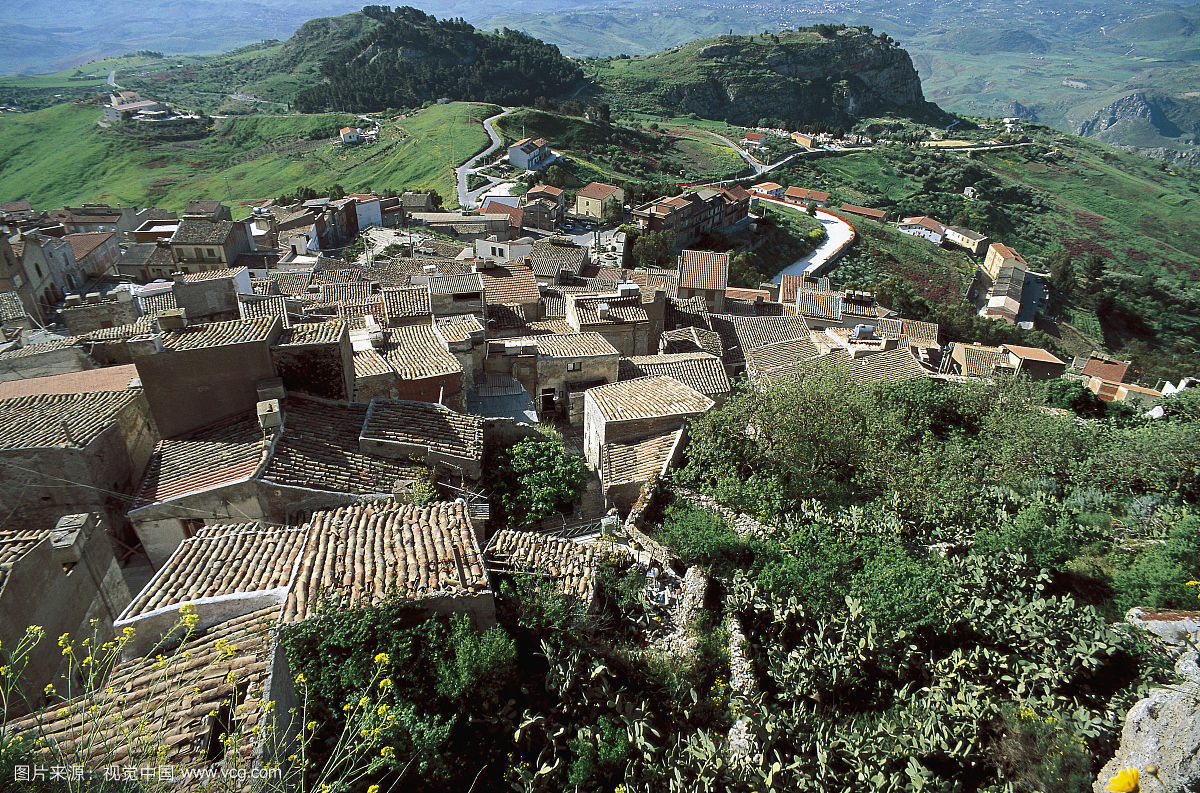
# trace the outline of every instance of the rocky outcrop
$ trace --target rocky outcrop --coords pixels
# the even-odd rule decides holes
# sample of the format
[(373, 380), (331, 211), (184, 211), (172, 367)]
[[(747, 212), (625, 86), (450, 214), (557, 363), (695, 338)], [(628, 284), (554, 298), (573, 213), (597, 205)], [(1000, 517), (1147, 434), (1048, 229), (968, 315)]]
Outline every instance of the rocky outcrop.
[(1104, 793), (1109, 780), (1125, 767), (1136, 767), (1144, 779), (1153, 772), (1159, 784), (1143, 784), (1141, 790), (1200, 791), (1200, 667), (1196, 648), (1200, 641), (1200, 612), (1133, 610), (1126, 616), (1129, 623), (1149, 632), (1153, 642), (1165, 652), (1177, 658), (1175, 665), (1177, 681), (1169, 687), (1156, 689), (1129, 709), (1116, 755), (1102, 769), (1093, 787), (1094, 793)]
[(1138, 91), (1122, 97), (1102, 108), (1090, 119), (1080, 124), (1076, 130), (1078, 135), (1094, 137), (1123, 121), (1134, 119), (1141, 119), (1147, 121), (1164, 137), (1172, 138), (1180, 135), (1180, 130), (1168, 117), (1162, 104), (1171, 101), (1165, 97), (1151, 96), (1144, 92)]
[(774, 36), (728, 36), (709, 42), (701, 42), (645, 59), (649, 72), (661, 75), (661, 79), (647, 79), (643, 84), (613, 86), (628, 96), (637, 95), (659, 107), (752, 126), (765, 117), (796, 125), (818, 121), (840, 125), (860, 116), (894, 111), (911, 116), (941, 114), (935, 105), (925, 102), (917, 72), (908, 53), (890, 41), (851, 28), (817, 42), (802, 34), (781, 34)]

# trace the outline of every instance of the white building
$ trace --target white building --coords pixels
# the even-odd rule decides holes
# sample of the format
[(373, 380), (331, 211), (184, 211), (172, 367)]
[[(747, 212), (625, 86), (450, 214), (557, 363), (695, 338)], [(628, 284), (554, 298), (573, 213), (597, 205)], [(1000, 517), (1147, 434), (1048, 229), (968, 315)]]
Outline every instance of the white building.
[(548, 166), (554, 157), (553, 153), (550, 149), (546, 140), (540, 138), (536, 139), (524, 138), (511, 145), (508, 150), (509, 161), (514, 168), (538, 171)]
[(344, 127), (339, 130), (340, 139), (343, 144), (356, 144), (362, 142), (362, 130), (359, 128)]
[(941, 244), (946, 234), (947, 229), (944, 225), (932, 218), (926, 216), (906, 218), (898, 224), (898, 230), (902, 233), (912, 236), (918, 236), (936, 244)]

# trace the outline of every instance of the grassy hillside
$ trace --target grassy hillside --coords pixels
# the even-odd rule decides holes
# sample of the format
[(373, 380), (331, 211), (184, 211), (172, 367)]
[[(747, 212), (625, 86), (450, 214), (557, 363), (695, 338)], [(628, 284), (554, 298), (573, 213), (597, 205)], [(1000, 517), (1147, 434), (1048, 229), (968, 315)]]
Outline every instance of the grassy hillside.
[[(1194, 285), (1200, 276), (1200, 230), (1193, 221), (1200, 213), (1200, 179), (1144, 158), (1112, 150), (1088, 139), (1064, 136), (1043, 128), (1033, 128), (1033, 144), (974, 155), (896, 147), (802, 162), (777, 173), (776, 181), (831, 190), (835, 200), (886, 208), (891, 218), (930, 213), (947, 223), (962, 223), (1017, 248), (1035, 268), (1051, 268), (1065, 256), (1071, 260), (1074, 274), (1060, 303), (1062, 326), (1048, 325), (1046, 330), (1068, 341), (1086, 336), (1136, 360), (1148, 378), (1191, 372), (1200, 356), (1200, 297)], [(954, 302), (964, 276), (938, 252), (921, 241), (899, 239), (893, 230), (855, 219), (875, 241), (839, 267), (842, 275), (862, 283), (881, 283), (893, 275), (903, 278), (919, 296), (934, 302)], [(982, 191), (980, 200), (967, 200), (960, 191), (970, 185)]]
[(825, 27), (746, 36), (727, 35), (695, 41), (644, 57), (607, 59), (588, 64), (595, 67), (594, 78), (605, 100), (624, 110), (636, 110), (684, 115), (688, 113), (738, 124), (758, 124), (762, 118), (777, 126), (819, 122), (840, 124), (857, 115), (888, 110), (907, 115), (926, 115), (937, 110), (923, 102), (919, 81), (909, 56), (888, 38), (857, 29)]
[(121, 204), (179, 209), (195, 198), (218, 198), (235, 202), (263, 200), (309, 186), (322, 192), (337, 184), (348, 190), (436, 189), (448, 202), (453, 203), (453, 168), (488, 143), (479, 119), (495, 109), (474, 104), (472, 123), (467, 124), (467, 105), (451, 103), (383, 122), (379, 143), (346, 148), (331, 142), (332, 133), (341, 125), (363, 123), (346, 114), (268, 116), (260, 115), (232, 119), (201, 140), (157, 143), (126, 139), (96, 126), (100, 111), (95, 105), (60, 105), (37, 112), (0, 117), (0, 195), (5, 200), (27, 198), (38, 208), (49, 208), (87, 201), (109, 201)]
[(529, 109), (523, 109), (504, 117), (496, 125), (509, 143), (524, 136), (543, 137), (556, 149), (571, 155), (571, 168), (582, 185), (590, 181), (654, 180), (666, 176), (694, 181), (726, 179), (746, 171), (745, 165), (736, 152), (712, 138), (692, 130), (653, 130), (628, 126), (624, 124), (592, 122), (578, 117)]

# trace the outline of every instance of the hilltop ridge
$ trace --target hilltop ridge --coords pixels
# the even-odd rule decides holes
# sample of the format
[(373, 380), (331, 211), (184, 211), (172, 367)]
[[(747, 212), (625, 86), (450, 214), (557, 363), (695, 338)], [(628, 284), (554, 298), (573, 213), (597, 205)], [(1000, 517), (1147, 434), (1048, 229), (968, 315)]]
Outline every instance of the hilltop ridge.
[(636, 58), (609, 58), (597, 62), (596, 80), (606, 98), (616, 106), (658, 112), (689, 113), (739, 124), (756, 124), (765, 119), (788, 126), (819, 121), (838, 125), (860, 116), (894, 112), (909, 116), (941, 115), (936, 105), (926, 102), (910, 55), (885, 34), (874, 34), (870, 28), (819, 25), (814, 28), (745, 36), (729, 35), (699, 40), (658, 53)]

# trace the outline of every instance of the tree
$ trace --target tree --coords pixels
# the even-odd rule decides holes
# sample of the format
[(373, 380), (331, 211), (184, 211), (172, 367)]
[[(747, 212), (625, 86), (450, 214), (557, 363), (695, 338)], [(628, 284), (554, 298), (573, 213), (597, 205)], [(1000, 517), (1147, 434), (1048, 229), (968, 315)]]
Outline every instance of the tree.
[(667, 263), (674, 246), (674, 234), (668, 230), (644, 232), (633, 244), (632, 253), (639, 265), (646, 267), (660, 267)]
[(1053, 298), (1059, 302), (1065, 302), (1072, 292), (1075, 286), (1076, 278), (1074, 265), (1069, 252), (1064, 249), (1054, 253), (1048, 261), (1048, 268), (1051, 276), (1049, 283), (1053, 293)]
[(510, 522), (520, 525), (529, 525), (558, 512), (567, 510), (585, 488), (584, 464), (582, 458), (568, 453), (560, 439), (531, 437), (522, 440), (502, 452), (497, 470), (498, 478), (496, 488), (499, 493), (502, 507)]
[(1089, 284), (1094, 284), (1099, 280), (1103, 273), (1104, 269), (1104, 259), (1098, 254), (1092, 253), (1085, 258), (1082, 264), (1082, 273)]
[(810, 216), (815, 217), (817, 209), (816, 204), (810, 201), (805, 204), (805, 210)]

